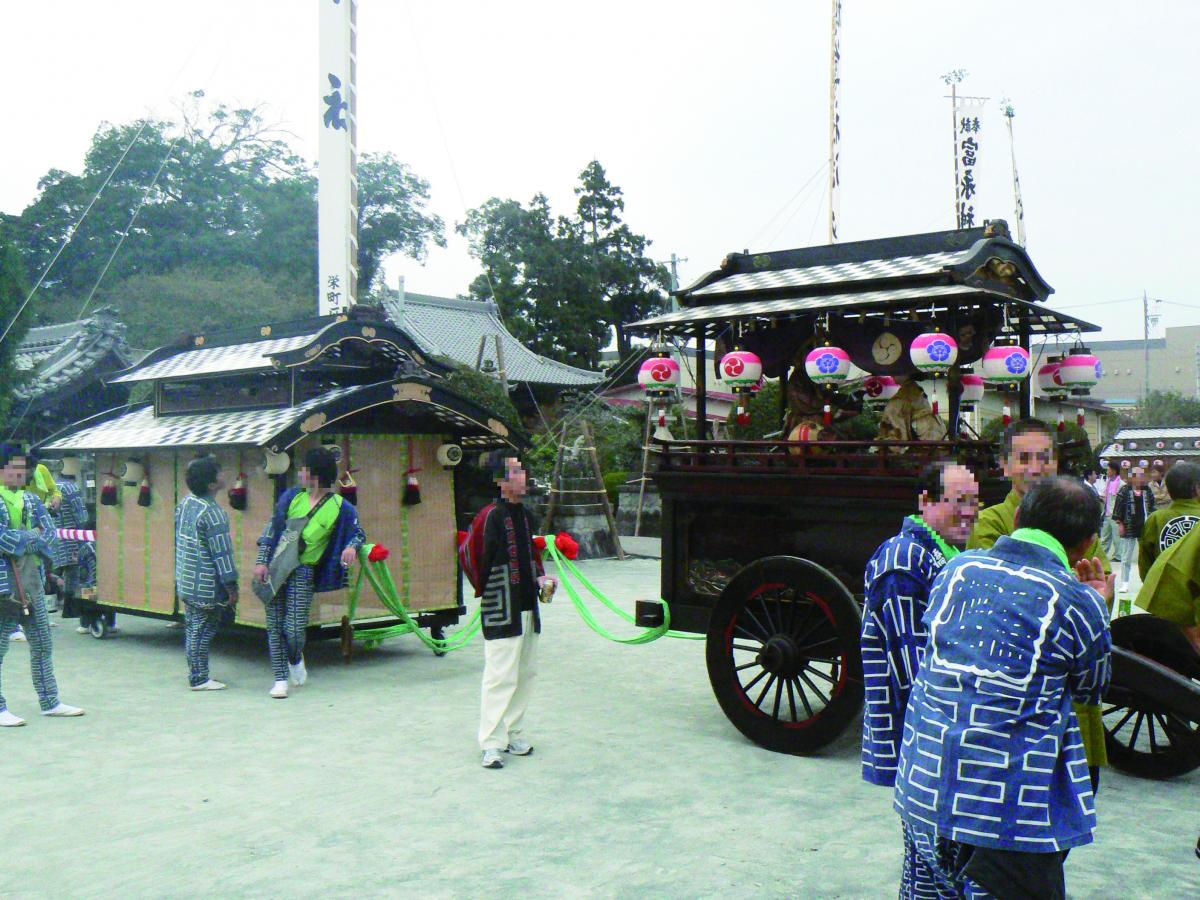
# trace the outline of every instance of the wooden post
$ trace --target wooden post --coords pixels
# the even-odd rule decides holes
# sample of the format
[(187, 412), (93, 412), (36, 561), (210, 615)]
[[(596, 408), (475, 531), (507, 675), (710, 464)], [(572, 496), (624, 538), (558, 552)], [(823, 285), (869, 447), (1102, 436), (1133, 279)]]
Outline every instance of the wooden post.
[(549, 533), (557, 503), (560, 479), (564, 455), (564, 442), (559, 442), (555, 465), (552, 477), (550, 491), (550, 498), (542, 521), (541, 530), (543, 536)]
[[(1020, 386), (1019, 418), (1030, 418), (1032, 414), (1032, 384), (1034, 377), (1032, 370), (1030, 376), (1022, 380)], [(1027, 323), (1021, 325), (1020, 334), (1020, 344), (1026, 351), (1030, 351), (1031, 335), (1031, 328)]]
[(638, 505), (635, 523), (634, 537), (640, 537), (640, 526), (644, 504), (645, 484), (647, 479), (646, 472), (648, 466), (650, 433), (651, 420), (654, 410), (653, 402), (648, 398), (647, 407), (646, 426), (644, 430), (644, 436), (642, 464), (639, 482), (639, 492)]
[(605, 488), (602, 470), (599, 465), (595, 447), (594, 434), (590, 422), (584, 421), (583, 428), (588, 452), (590, 456), (604, 510), (612, 535), (619, 560), (624, 561), (626, 557), (621, 546), (614, 515)]
[(487, 336), (483, 335), (480, 339), (475, 368), (478, 372), (482, 370), (483, 358), (486, 345)]
[(696, 360), (696, 404), (697, 436), (700, 441), (707, 440), (708, 436), (706, 383), (707, 379), (706, 365), (707, 361), (705, 342), (705, 324), (697, 325), (696, 338), (697, 343)]
[(500, 334), (495, 334), (494, 338), (497, 357), (497, 362), (499, 378), (506, 394), (509, 392), (509, 384), (507, 376), (504, 353)]

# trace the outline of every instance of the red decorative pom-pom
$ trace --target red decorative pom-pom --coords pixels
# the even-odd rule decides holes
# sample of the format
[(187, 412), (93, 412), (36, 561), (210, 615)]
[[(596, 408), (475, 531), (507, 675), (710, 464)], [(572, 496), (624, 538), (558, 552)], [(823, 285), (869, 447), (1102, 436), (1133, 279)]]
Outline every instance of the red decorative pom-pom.
[(579, 544), (568, 532), (560, 532), (555, 538), (555, 545), (559, 552), (569, 560), (574, 560), (578, 557), (579, 549)]
[(546, 550), (547, 543), (544, 537), (539, 535), (534, 537), (533, 543), (538, 552), (543, 552)]
[(380, 562), (385, 560), (389, 557), (390, 553), (387, 547), (381, 544), (375, 544), (369, 552), (368, 557), (368, 562)]

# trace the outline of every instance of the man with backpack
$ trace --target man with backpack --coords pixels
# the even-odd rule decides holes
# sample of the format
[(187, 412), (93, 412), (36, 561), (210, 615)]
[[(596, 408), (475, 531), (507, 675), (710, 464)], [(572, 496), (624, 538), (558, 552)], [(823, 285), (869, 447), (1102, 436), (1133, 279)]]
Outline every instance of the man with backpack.
[(523, 722), (536, 673), (536, 645), (541, 623), (538, 611), (539, 590), (552, 591), (556, 580), (545, 573), (539, 551), (534, 543), (534, 519), (522, 502), (527, 489), (527, 476), (519, 458), (509, 452), (495, 452), (486, 461), (499, 488), (501, 498), (478, 513), (459, 550), (464, 569), (481, 601), (481, 620), (485, 646), (485, 664), (482, 682), (481, 717), (478, 737), (482, 753), (481, 766), (493, 769), (504, 768), (504, 753), (525, 757), (533, 752), (533, 746), (521, 737)]

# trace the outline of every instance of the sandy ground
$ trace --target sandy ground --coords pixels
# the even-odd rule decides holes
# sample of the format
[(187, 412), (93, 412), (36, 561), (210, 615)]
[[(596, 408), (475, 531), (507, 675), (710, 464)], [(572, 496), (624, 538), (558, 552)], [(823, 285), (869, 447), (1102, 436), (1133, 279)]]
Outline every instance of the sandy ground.
[[(221, 635), (214, 650), (213, 675), (230, 683), (228, 691), (202, 695), (187, 691), (181, 632), (149, 620), (122, 616), (120, 634), (103, 641), (75, 634), (70, 622), (55, 628), (56, 663), (64, 700), (88, 708), (83, 719), (51, 720), (37, 716), (24, 645), (14, 645), (3, 669), (10, 708), (30, 719), (28, 727), (0, 732), (5, 815), (0, 820), (0, 897), (306, 897), (326, 896), (516, 897), (894, 897), (900, 862), (900, 829), (887, 791), (861, 782), (855, 729), (821, 757), (797, 758), (768, 753), (748, 743), (722, 716), (707, 684), (702, 643), (666, 640), (642, 647), (615, 646), (589, 632), (562, 596), (548, 610), (541, 648), (541, 673), (529, 725), (536, 752), (498, 772), (480, 769), (475, 739), (482, 644), (438, 659), (411, 637), (395, 639), (344, 666), (333, 641), (310, 646), (310, 682), (283, 702), (266, 697), (271, 680), (262, 636)], [(1200, 861), (1194, 857), (1200, 773), (1164, 783), (1135, 780), (1110, 771), (1103, 776), (1098, 843), (1070, 854), (1067, 883), (1073, 897), (1187, 897), (1200, 892)], [(584, 564), (598, 585), (627, 603), (657, 595), (658, 562), (637, 559)]]

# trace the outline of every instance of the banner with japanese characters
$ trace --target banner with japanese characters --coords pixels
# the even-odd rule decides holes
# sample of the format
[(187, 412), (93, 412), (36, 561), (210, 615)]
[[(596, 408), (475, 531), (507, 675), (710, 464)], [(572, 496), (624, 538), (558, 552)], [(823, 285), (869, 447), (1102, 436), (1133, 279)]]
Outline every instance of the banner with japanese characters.
[(957, 227), (961, 229), (975, 227), (977, 223), (982, 224), (983, 215), (977, 216), (976, 211), (978, 204), (976, 198), (979, 188), (979, 174), (977, 170), (980, 148), (981, 123), (984, 119), (985, 107), (983, 103), (966, 100), (959, 102), (956, 108), (956, 195)]
[(839, 167), (840, 147), (840, 121), (839, 98), (841, 64), (840, 45), (840, 36), (842, 16), (842, 0), (832, 0), (831, 70), (830, 87), (830, 144), (829, 167), (829, 243), (836, 243), (838, 238), (838, 219), (840, 211), (839, 189), (840, 185)]
[(318, 313), (323, 316), (343, 312), (356, 301), (357, 289), (357, 252), (356, 95), (356, 0), (316, 0), (319, 4), (319, 111), (320, 115), (318, 209), (318, 248), (319, 262)]

